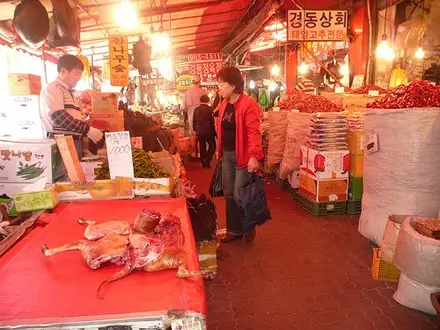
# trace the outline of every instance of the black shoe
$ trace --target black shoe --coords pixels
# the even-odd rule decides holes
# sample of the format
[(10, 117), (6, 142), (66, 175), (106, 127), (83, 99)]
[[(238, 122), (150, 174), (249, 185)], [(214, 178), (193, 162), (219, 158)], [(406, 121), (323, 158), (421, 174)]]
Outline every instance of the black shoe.
[(254, 227), (254, 229), (250, 231), (245, 233), (244, 236), (246, 242), (253, 242), (256, 236), (256, 230)]
[(243, 236), (244, 235), (238, 235), (230, 233), (227, 233), (225, 237), (220, 241), (223, 243), (227, 243), (232, 242), (236, 240), (241, 240)]

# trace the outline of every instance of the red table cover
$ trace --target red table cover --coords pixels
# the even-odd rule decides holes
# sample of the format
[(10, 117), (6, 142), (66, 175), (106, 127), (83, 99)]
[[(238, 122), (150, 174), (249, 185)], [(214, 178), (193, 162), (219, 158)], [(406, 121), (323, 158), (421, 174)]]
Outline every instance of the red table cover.
[(104, 300), (97, 298), (96, 294), (99, 284), (122, 268), (110, 265), (98, 270), (92, 270), (85, 265), (79, 251), (71, 251), (48, 257), (42, 255), (41, 248), (42, 243), (52, 247), (82, 239), (85, 226), (77, 223), (77, 218), (81, 217), (102, 222), (110, 220), (122, 220), (132, 223), (141, 208), (155, 208), (164, 215), (169, 212), (181, 218), (181, 228), (185, 236), (185, 249), (187, 253), (189, 270), (199, 270), (196, 246), (189, 218), (185, 200), (181, 199), (154, 199), (148, 200), (76, 202), (69, 205), (42, 230), (33, 237), (13, 256), (0, 261), (0, 327), (4, 326), (63, 323), (74, 321), (106, 320), (119, 317), (159, 315), (169, 310), (188, 310), (206, 315), (206, 301), (204, 285), (202, 278), (180, 279), (176, 278), (176, 270), (170, 270), (154, 273), (136, 272), (125, 278), (110, 284), (103, 289)]

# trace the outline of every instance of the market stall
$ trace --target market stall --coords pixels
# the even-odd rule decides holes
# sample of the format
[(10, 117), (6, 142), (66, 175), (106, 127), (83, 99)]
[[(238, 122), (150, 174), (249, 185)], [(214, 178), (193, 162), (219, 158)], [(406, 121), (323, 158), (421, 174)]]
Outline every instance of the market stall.
[[(82, 260), (79, 252), (70, 252), (47, 257), (41, 252), (42, 243), (52, 247), (82, 239), (85, 227), (77, 222), (78, 216), (102, 222), (116, 219), (133, 224), (140, 209), (151, 208), (156, 209), (164, 216), (169, 212), (180, 219), (180, 228), (184, 237), (184, 248), (188, 271), (198, 271), (197, 252), (185, 200), (140, 200), (136, 201), (110, 201), (73, 203), (64, 208), (56, 217), (50, 219), (50, 223), (36, 235), (30, 237), (18, 249), (10, 250), (13, 254), (0, 261), (1, 284), (0, 313), (0, 327), (8, 327), (42, 329), (48, 326), (61, 326), (67, 328), (82, 328), (88, 326), (128, 325), (146, 328), (165, 328), (185, 318), (189, 322), (198, 322), (203, 329), (205, 325), (206, 305), (203, 279), (199, 277), (180, 279), (176, 277), (176, 269), (160, 271), (152, 273), (137, 271), (125, 278), (110, 284), (102, 290), (102, 299), (97, 298), (97, 291), (101, 282), (115, 274), (122, 267), (108, 266), (98, 270), (93, 270), (87, 267)], [(32, 285), (28, 284), (32, 277)]]

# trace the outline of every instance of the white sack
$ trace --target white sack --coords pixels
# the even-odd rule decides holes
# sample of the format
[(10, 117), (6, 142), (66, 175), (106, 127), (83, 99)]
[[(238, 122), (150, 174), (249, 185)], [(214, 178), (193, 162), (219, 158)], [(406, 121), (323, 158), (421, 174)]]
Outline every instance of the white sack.
[(287, 129), (287, 116), (289, 112), (285, 111), (270, 111), (268, 116), (269, 128), (269, 139), (267, 159), (266, 161), (269, 166), (276, 165), (281, 163), (283, 157), (285, 146), (286, 137)]
[(287, 178), (291, 172), (300, 168), (300, 146), (305, 144), (307, 140), (306, 136), (310, 129), (310, 121), (312, 117), (312, 114), (295, 112), (290, 112), (287, 116), (287, 131), (285, 143), (285, 147), (282, 160), (280, 167), (280, 178)]
[(434, 287), (425, 285), (414, 280), (401, 273), (399, 281), (398, 288), (393, 297), (397, 302), (406, 307), (420, 311), (429, 314), (436, 315), (436, 311), (432, 304), (430, 296), (431, 293), (440, 291), (440, 287)]
[(396, 246), (393, 263), (401, 272), (414, 279), (426, 285), (440, 287), (440, 241), (420, 234), (413, 228), (412, 223), (417, 222), (418, 217), (408, 217), (402, 225), (400, 231)]
[(389, 214), (413, 214), (428, 217), (433, 217), (437, 216), (440, 197), (440, 153), (438, 149), (440, 142), (440, 108), (422, 109), (399, 109), (395, 110), (365, 109), (365, 140), (367, 144), (369, 134), (376, 132), (378, 136), (378, 152), (370, 154), (365, 152), (364, 159), (362, 212), (359, 223), (359, 233), (380, 246)]

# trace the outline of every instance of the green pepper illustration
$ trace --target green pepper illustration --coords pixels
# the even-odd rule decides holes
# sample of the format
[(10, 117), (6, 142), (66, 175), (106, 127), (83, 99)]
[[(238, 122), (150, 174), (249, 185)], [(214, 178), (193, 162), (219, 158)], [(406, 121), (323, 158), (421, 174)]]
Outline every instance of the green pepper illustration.
[(37, 163), (31, 165), (27, 164), (23, 164), (20, 160), (18, 170), (16, 174), (19, 177), (25, 180), (32, 180), (37, 178), (41, 175), (43, 174), (46, 169), (46, 166), (42, 166), (41, 162), (37, 162)]

